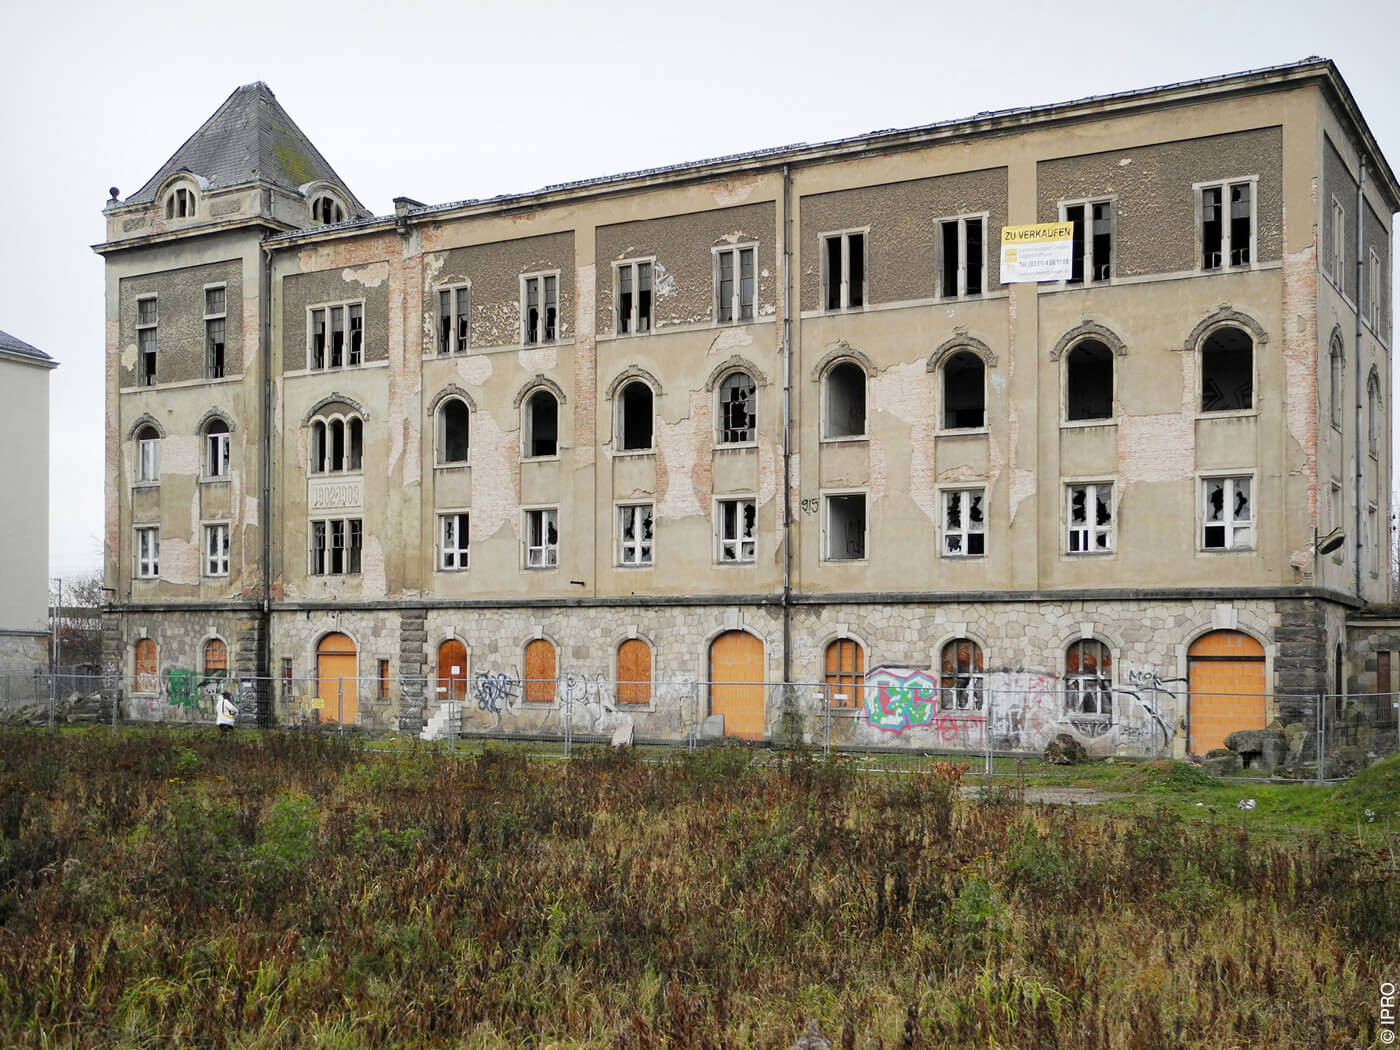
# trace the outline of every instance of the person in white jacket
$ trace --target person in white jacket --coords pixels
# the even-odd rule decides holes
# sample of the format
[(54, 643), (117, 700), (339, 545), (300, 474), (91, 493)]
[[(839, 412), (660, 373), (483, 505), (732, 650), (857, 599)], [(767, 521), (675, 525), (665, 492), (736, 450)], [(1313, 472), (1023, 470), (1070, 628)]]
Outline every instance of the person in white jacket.
[(220, 693), (216, 706), (216, 722), (221, 733), (232, 732), (239, 709), (233, 704), (229, 692), (226, 690)]

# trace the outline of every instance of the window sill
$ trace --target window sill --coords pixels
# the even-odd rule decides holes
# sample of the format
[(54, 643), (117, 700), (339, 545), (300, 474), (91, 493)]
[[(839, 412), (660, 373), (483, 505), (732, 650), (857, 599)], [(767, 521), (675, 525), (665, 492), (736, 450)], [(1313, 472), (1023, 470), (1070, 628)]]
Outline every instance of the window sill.
[(654, 457), (656, 454), (656, 449), (652, 447), (641, 449), (620, 449), (613, 452), (614, 458), (637, 458)]
[[(362, 467), (351, 470), (342, 470), (308, 471), (308, 478), (319, 479), (362, 478), (365, 473)], [(200, 480), (228, 480), (228, 476), (216, 478), (204, 478)]]
[(551, 455), (532, 456), (526, 455), (522, 455), (521, 460), (522, 463), (537, 463), (558, 462), (561, 458), (560, 454), (556, 453)]
[(648, 571), (654, 569), (654, 563), (630, 564), (624, 564), (620, 563), (613, 566), (616, 570), (625, 572)]
[(1260, 416), (1260, 410), (1256, 408), (1244, 409), (1222, 410), (1215, 411), (1198, 410), (1195, 415), (1196, 420), (1227, 419), (1252, 418)]
[(857, 435), (849, 435), (829, 436), (823, 435), (820, 439), (820, 444), (843, 444), (868, 443), (870, 439), (867, 434), (861, 434)]
[(435, 462), (433, 466), (435, 470), (460, 470), (469, 468), (471, 465), (470, 461), (455, 461), (451, 462)]
[(841, 566), (846, 565), (865, 566), (869, 566), (869, 557), (861, 558), (824, 558), (819, 560), (820, 566)]
[(987, 557), (986, 553), (980, 554), (956, 554), (945, 552), (940, 554), (940, 558), (951, 561), (984, 561)]
[(231, 475), (220, 475), (218, 476), (202, 476), (198, 479), (200, 484), (227, 484), (231, 483)]
[(935, 437), (972, 437), (989, 435), (990, 429), (986, 424), (977, 427), (957, 428), (939, 428), (935, 433)]
[(1248, 547), (1219, 547), (1211, 548), (1203, 547), (1198, 549), (1197, 553), (1201, 554), (1210, 555), (1251, 554), (1258, 552), (1256, 548), (1250, 546)]
[(1061, 429), (1068, 430), (1077, 430), (1112, 427), (1116, 427), (1118, 423), (1117, 417), (1105, 417), (1103, 418), (1076, 420), (1065, 420), (1060, 423)]
[(714, 563), (715, 567), (728, 568), (748, 568), (756, 566), (756, 559), (751, 559), (742, 561), (736, 560), (719, 560)]
[(716, 442), (712, 450), (718, 452), (727, 451), (741, 451), (759, 448), (759, 442), (756, 440), (737, 442)]
[(1115, 556), (1117, 551), (1111, 550), (1106, 550), (1102, 551), (1068, 551), (1062, 552), (1062, 557), (1071, 559), (1086, 558), (1105, 558)]
[(961, 303), (982, 301), (989, 296), (990, 292), (977, 292), (954, 296), (939, 296), (934, 298), (932, 302), (935, 306)]
[(469, 566), (455, 567), (444, 567), (440, 565), (434, 568), (434, 573), (452, 575), (463, 574), (469, 571)]
[(532, 573), (542, 573), (557, 572), (559, 568), (558, 564), (549, 566), (523, 566), (521, 571)]
[(160, 484), (158, 480), (153, 481), (135, 481), (131, 483), (132, 490), (158, 490)]

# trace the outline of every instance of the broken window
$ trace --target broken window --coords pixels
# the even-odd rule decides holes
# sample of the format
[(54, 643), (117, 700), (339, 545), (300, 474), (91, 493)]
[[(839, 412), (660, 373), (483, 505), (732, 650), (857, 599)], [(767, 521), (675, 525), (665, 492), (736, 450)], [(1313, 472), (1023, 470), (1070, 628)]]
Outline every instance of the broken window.
[(862, 307), (865, 301), (865, 232), (850, 232), (824, 235), (824, 267), (825, 310), (838, 310)]
[(469, 512), (455, 512), (439, 515), (439, 569), (447, 571), (463, 570), (469, 568)]
[(1112, 716), (1112, 658), (1110, 648), (1100, 640), (1082, 639), (1071, 644), (1065, 652), (1065, 696), (1067, 712), (1072, 715)]
[(616, 324), (615, 328), (616, 334), (646, 334), (651, 330), (652, 316), (652, 263), (648, 261), (632, 261), (618, 264), (616, 268), (617, 301), (615, 307)]
[(944, 490), (943, 495), (943, 555), (950, 557), (979, 557), (985, 554), (984, 488), (958, 490)]
[(1375, 333), (1380, 334), (1382, 313), (1382, 259), (1375, 249), (1371, 247), (1369, 251), (1368, 268), (1368, 289), (1366, 315), (1370, 326)]
[(1202, 378), (1202, 412), (1245, 410), (1252, 408), (1253, 358), (1253, 344), (1251, 339), (1242, 329), (1225, 327), (1214, 331), (1204, 342), (1201, 358)]
[(619, 507), (619, 534), (620, 540), (619, 563), (624, 566), (644, 566), (652, 564), (654, 510), (652, 503)]
[(1345, 357), (1343, 344), (1340, 336), (1334, 335), (1330, 343), (1329, 358), (1329, 410), (1331, 425), (1338, 430), (1342, 429), (1344, 394)]
[(1067, 548), (1068, 553), (1105, 553), (1113, 550), (1113, 511), (1111, 483), (1070, 484), (1066, 487), (1068, 504), (1067, 521), (1068, 525)]
[(524, 437), (525, 453), (526, 457), (541, 457), (558, 455), (558, 402), (550, 391), (541, 389), (533, 393), (525, 403)]
[(718, 501), (720, 561), (742, 563), (755, 561), (755, 541), (756, 511), (755, 500), (750, 499), (727, 499)]
[(1367, 385), (1367, 437), (1369, 454), (1374, 458), (1378, 455), (1379, 430), (1380, 426), (1380, 385), (1377, 372), (1373, 369), (1368, 378)]
[(363, 443), (363, 423), (357, 416), (343, 417), (338, 415), (327, 418), (315, 418), (311, 424), (311, 444), (309, 452), (309, 469), (311, 473), (355, 471), (362, 469)]
[(137, 320), (136, 324), (138, 348), (138, 384), (146, 386), (155, 385), (157, 372), (157, 357), (158, 304), (156, 297), (137, 299)]
[(653, 446), (653, 394), (651, 388), (644, 381), (636, 380), (626, 384), (622, 389), (618, 399), (620, 451), (637, 451), (650, 450)]
[(442, 403), (438, 410), (439, 430), (439, 464), (467, 463), (469, 456), (469, 410), (464, 401), (459, 398), (449, 398)]
[(165, 204), (165, 219), (184, 218), (192, 218), (195, 214), (195, 195), (191, 189), (184, 187), (177, 187), (168, 194)]
[(329, 519), (312, 521), (310, 533), (311, 542), (309, 571), (311, 575), (334, 575), (357, 574), (361, 572), (362, 536), (362, 519)]
[(753, 378), (741, 370), (728, 374), (719, 385), (719, 443), (724, 444), (754, 441), (756, 436), (756, 390)]
[(218, 479), (227, 477), (229, 473), (230, 455), (230, 430), (226, 421), (217, 418), (210, 421), (205, 428), (205, 477), (209, 479)]
[(825, 383), (825, 423), (823, 436), (827, 438), (863, 436), (866, 429), (866, 374), (861, 367), (850, 361), (835, 364), (827, 373)]
[(940, 660), (939, 706), (944, 710), (983, 710), (984, 671), (982, 650), (979, 644), (967, 638), (958, 638), (943, 645)]
[(849, 638), (839, 638), (827, 644), (825, 656), (825, 682), (828, 705), (832, 707), (849, 708), (864, 706), (865, 662), (863, 649), (859, 643)]
[(156, 578), (159, 574), (159, 526), (142, 526), (135, 529), (136, 545), (136, 577), (146, 579)]
[(1066, 416), (1069, 421), (1108, 419), (1113, 416), (1113, 386), (1114, 382), (1113, 353), (1104, 343), (1094, 340), (1085, 340), (1075, 345), (1066, 356)]
[(206, 377), (210, 379), (219, 379), (225, 377), (225, 335), (226, 313), (226, 289), (222, 286), (205, 289), (206, 365)]
[(1368, 507), (1366, 518), (1366, 531), (1364, 539), (1367, 555), (1368, 572), (1374, 577), (1379, 576), (1380, 566), (1382, 538), (1378, 530), (1378, 509), (1374, 504)]
[(438, 289), (438, 339), (437, 352), (442, 355), (467, 352), (469, 345), (469, 286), (453, 286)]
[(309, 311), (309, 336), (308, 357), (309, 367), (314, 370), (357, 366), (363, 363), (363, 346), (364, 326), (363, 303), (349, 303), (316, 307)]
[(160, 441), (159, 434), (153, 426), (144, 426), (136, 433), (137, 459), (137, 482), (157, 482), (159, 478), (159, 453)]
[(1252, 258), (1253, 223), (1253, 185), (1247, 180), (1201, 187), (1201, 216), (1202, 268), (1208, 270), (1234, 267), (1249, 266)]
[(1332, 229), (1330, 267), (1333, 280), (1339, 289), (1345, 289), (1346, 279), (1347, 237), (1345, 207), (1336, 197), (1331, 197)]
[(558, 275), (537, 274), (522, 277), (522, 322), (523, 328), (522, 341), (524, 345), (556, 342), (558, 327)]
[(526, 554), (526, 567), (530, 569), (544, 569), (557, 567), (558, 557), (558, 540), (557, 509), (553, 508), (525, 510)]
[(225, 523), (217, 523), (204, 526), (205, 575), (210, 577), (225, 576), (229, 575), (229, 525)]
[(720, 323), (745, 322), (753, 319), (755, 306), (755, 272), (756, 246), (715, 249), (716, 320)]
[(985, 253), (984, 230), (985, 216), (967, 216), (940, 220), (936, 224), (939, 242), (937, 257), (939, 261), (938, 287), (941, 298), (953, 298), (970, 295), (981, 295), (984, 289)]
[(943, 365), (944, 429), (980, 428), (985, 426), (985, 366), (981, 357), (968, 349), (952, 354)]
[(1112, 202), (1108, 200), (1061, 203), (1062, 221), (1073, 223), (1072, 242), (1072, 272), (1066, 283), (1090, 283), (1107, 281), (1111, 278), (1112, 264)]
[(1252, 478), (1247, 477), (1204, 478), (1203, 485), (1203, 531), (1202, 548), (1206, 550), (1250, 549), (1253, 544)]
[(313, 200), (311, 208), (313, 220), (317, 223), (323, 225), (337, 224), (345, 221), (345, 211), (341, 204), (333, 197), (322, 193)]
[(863, 493), (853, 494), (831, 495), (826, 497), (827, 520), (826, 541), (826, 559), (830, 561), (859, 560), (866, 558), (866, 499)]

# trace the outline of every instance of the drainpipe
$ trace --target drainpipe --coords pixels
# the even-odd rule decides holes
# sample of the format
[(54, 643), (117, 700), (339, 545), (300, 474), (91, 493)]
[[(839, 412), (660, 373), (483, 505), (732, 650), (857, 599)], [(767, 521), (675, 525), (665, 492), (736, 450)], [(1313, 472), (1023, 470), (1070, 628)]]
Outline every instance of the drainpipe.
[(1365, 153), (1358, 150), (1360, 158), (1357, 200), (1356, 262), (1355, 395), (1355, 464), (1355, 590), (1357, 601), (1361, 601), (1362, 587), (1364, 477), (1364, 458), (1368, 452), (1365, 443), (1370, 437), (1364, 432), (1363, 331), (1362, 299), (1364, 280), (1363, 260), (1364, 242), (1364, 187), (1366, 170)]
[(792, 529), (791, 496), (792, 372), (791, 321), (791, 276), (790, 202), (791, 180), (789, 165), (782, 167), (783, 226), (781, 355), (783, 359), (784, 387), (783, 391), (782, 500), (783, 515), (782, 540), (784, 556), (782, 606), (783, 620), (783, 682), (790, 682), (792, 665), (791, 650), (792, 629), (791, 619)]
[(259, 298), (262, 314), (260, 326), (261, 339), (260, 362), (262, 388), (260, 450), (260, 514), (261, 538), (260, 607), (259, 611), (261, 643), (256, 656), (256, 672), (263, 686), (259, 690), (259, 724), (270, 725), (272, 708), (271, 675), (270, 563), (273, 525), (271, 500), (272, 442), (272, 334), (271, 329), (272, 307), (272, 253), (264, 243), (260, 281)]

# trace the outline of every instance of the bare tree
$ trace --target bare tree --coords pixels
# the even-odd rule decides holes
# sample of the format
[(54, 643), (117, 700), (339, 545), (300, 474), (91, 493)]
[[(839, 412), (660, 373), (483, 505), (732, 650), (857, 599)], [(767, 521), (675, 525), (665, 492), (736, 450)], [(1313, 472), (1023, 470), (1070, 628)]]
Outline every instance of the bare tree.
[(57, 609), (58, 621), (59, 657), (63, 666), (98, 670), (101, 662), (101, 612), (106, 600), (103, 575), (99, 568), (72, 578), (64, 578), (62, 583), (61, 606)]

